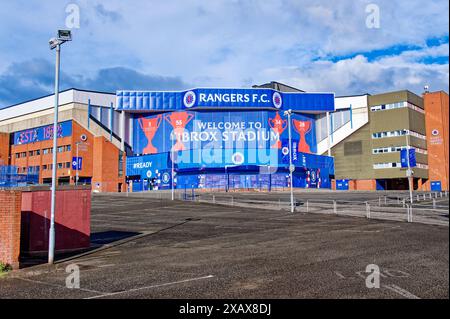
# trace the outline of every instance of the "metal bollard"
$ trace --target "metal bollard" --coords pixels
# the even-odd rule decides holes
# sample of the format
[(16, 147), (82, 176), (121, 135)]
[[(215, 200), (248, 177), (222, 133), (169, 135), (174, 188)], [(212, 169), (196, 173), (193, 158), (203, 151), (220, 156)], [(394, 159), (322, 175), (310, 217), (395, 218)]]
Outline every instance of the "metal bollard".
[(403, 208), (405, 208), (406, 202), (406, 201), (404, 198), (402, 204), (403, 204)]
[(334, 214), (337, 214), (337, 202), (335, 199), (333, 202), (333, 206)]
[(426, 194), (424, 192), (423, 196), (423, 200), (426, 200)]
[(430, 193), (430, 201), (432, 198), (432, 193)]
[(307, 200), (306, 205), (306, 212), (309, 213), (309, 200)]
[(384, 196), (384, 203), (386, 207), (387, 204), (387, 196)]
[(421, 201), (420, 200), (420, 196), (418, 194), (417, 196), (417, 202)]
[(278, 208), (281, 209), (281, 199), (279, 199), (278, 204)]
[(381, 206), (381, 197), (379, 197), (379, 205), (377, 206)]
[(436, 209), (436, 199), (433, 199), (433, 209)]
[(367, 201), (366, 203), (366, 213), (367, 219), (370, 219), (370, 205)]
[(213, 204), (216, 204), (215, 194), (214, 196), (213, 194)]
[(443, 198), (443, 194), (444, 193), (440, 192), (440, 198)]
[(231, 206), (234, 206), (234, 198), (232, 195), (231, 200)]

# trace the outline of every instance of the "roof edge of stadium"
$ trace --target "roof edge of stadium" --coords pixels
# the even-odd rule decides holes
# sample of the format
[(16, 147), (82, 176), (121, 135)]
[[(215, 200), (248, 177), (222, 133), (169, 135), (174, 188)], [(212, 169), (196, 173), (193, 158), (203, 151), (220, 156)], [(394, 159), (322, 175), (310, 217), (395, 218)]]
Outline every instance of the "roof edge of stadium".
[(365, 96), (369, 96), (373, 95), (369, 93), (364, 93), (362, 94), (346, 95), (339, 96), (335, 96), (335, 98), (340, 98), (355, 97)]
[(253, 85), (252, 88), (268, 88), (268, 87), (278, 91), (283, 92), (283, 90), (279, 88), (281, 87), (279, 86), (284, 86), (288, 88), (292, 89), (298, 92), (306, 93), (306, 91), (299, 89), (281, 82), (275, 81), (271, 81), (271, 82), (260, 84), (262, 85)]
[[(46, 95), (35, 98), (17, 103), (15, 104), (6, 106), (2, 108), (0, 106), (0, 110), (3, 110), (21, 105), (42, 99), (47, 98), (51, 96), (54, 96), (54, 92)], [(67, 92), (72, 90), (75, 91), (93, 93), (103, 94), (116, 95), (116, 93), (107, 92), (92, 90), (81, 89), (75, 88), (69, 88), (59, 92), (59, 94)]]

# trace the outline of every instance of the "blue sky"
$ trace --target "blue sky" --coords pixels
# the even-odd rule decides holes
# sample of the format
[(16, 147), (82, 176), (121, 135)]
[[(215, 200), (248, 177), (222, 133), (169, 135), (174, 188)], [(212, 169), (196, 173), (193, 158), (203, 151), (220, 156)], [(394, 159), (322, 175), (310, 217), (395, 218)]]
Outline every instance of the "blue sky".
[[(174, 90), (202, 86), (245, 87), (270, 81), (280, 81), (307, 91), (332, 91), (339, 95), (380, 92), (407, 89), (420, 94), (425, 84), (433, 90), (449, 90), (449, 39), (448, 0), (415, 1), (363, 0), (316, 1), (298, 0), (135, 0), (131, 1), (111, 0), (106, 1), (92, 0), (66, 1), (46, 0), (0, 1), (0, 107), (52, 93), (54, 72), (54, 51), (49, 51), (48, 42), (58, 28), (66, 28), (67, 7), (74, 4), (79, 8), (80, 18), (79, 28), (73, 28), (74, 41), (63, 46), (61, 89), (72, 87), (113, 92), (120, 89)], [(366, 6), (375, 3), (380, 10), (380, 28), (368, 28)]]

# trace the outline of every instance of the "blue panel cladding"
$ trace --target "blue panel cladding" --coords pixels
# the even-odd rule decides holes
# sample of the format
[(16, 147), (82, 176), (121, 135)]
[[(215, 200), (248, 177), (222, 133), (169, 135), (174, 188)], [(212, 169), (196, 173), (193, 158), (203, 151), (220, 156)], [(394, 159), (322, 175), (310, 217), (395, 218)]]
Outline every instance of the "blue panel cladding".
[(175, 92), (171, 91), (118, 91), (116, 95), (116, 109), (132, 112), (147, 111), (173, 111), (200, 108), (201, 109), (248, 108), (246, 109), (268, 108), (282, 110), (292, 109), (293, 111), (321, 113), (326, 112), (330, 112), (335, 110), (334, 97), (334, 93), (313, 93), (281, 92), (271, 89), (243, 89), (200, 88), (192, 90)]

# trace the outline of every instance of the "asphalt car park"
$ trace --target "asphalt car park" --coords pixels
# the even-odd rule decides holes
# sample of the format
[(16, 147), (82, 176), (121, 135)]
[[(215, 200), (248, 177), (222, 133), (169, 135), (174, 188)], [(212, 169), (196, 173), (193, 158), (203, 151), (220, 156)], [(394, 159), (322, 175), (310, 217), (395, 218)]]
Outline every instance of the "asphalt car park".
[[(441, 226), (330, 215), (298, 213), (292, 214), (286, 211), (224, 206), (198, 202), (104, 194), (92, 196), (92, 238), (93, 250), (84, 254), (61, 260), (53, 268), (43, 265), (25, 268), (0, 279), (1, 297), (12, 298), (173, 298), (193, 299), (200, 298), (448, 298), (449, 271), (448, 267), (449, 239), (448, 227)], [(366, 282), (370, 272), (366, 274), (369, 264), (380, 268), (380, 288), (368, 288)], [(80, 289), (68, 289), (66, 281), (73, 266), (79, 267)]]

